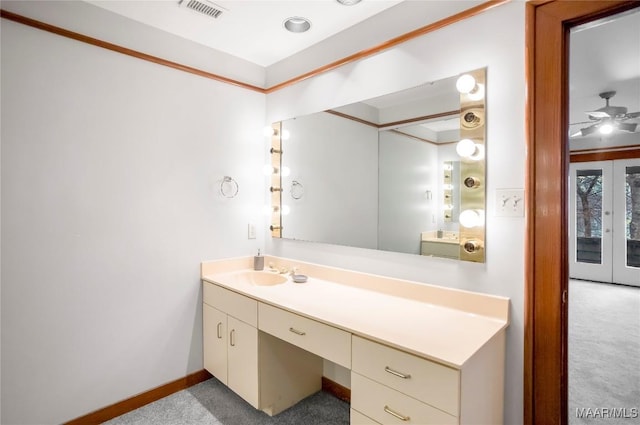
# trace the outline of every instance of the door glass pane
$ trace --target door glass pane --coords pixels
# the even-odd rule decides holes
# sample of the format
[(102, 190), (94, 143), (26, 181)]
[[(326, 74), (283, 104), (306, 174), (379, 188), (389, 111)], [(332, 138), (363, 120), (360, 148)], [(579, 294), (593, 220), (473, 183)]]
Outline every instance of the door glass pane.
[(576, 243), (576, 258), (578, 262), (601, 264), (602, 258), (602, 170), (577, 170), (576, 181), (576, 234), (577, 238)]
[(626, 260), (626, 265), (630, 267), (640, 267), (640, 167), (626, 167), (625, 179), (626, 189), (626, 212), (625, 219), (627, 255)]

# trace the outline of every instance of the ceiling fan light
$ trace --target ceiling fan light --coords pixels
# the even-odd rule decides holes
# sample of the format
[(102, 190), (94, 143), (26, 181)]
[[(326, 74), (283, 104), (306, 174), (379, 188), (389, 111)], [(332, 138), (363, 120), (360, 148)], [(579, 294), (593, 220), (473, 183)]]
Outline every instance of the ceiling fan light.
[(609, 123), (605, 123), (599, 127), (599, 132), (604, 135), (607, 135), (612, 133), (614, 129), (614, 127), (613, 125)]
[(354, 5), (358, 3), (360, 3), (361, 0), (335, 0), (342, 5), (349, 6)]

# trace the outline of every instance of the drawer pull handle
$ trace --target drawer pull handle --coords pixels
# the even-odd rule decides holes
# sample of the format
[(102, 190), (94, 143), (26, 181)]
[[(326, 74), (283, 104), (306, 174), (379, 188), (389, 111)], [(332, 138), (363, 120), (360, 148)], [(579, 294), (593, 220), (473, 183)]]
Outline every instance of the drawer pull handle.
[(235, 329), (232, 329), (230, 333), (230, 344), (231, 346), (235, 346)]
[(391, 409), (387, 406), (385, 404), (384, 409), (384, 411), (389, 414), (402, 421), (409, 421), (410, 419), (410, 417), (409, 416), (405, 416)]
[(411, 375), (409, 374), (404, 374), (400, 372), (396, 371), (392, 369), (387, 366), (386, 365), (384, 370), (386, 371), (386, 372), (403, 379), (407, 379), (411, 378)]
[(219, 322), (217, 325), (217, 337), (218, 339), (222, 339), (222, 334), (221, 330), (223, 322)]
[(306, 333), (302, 331), (300, 331), (290, 326), (289, 331), (298, 335), (302, 336), (306, 335)]

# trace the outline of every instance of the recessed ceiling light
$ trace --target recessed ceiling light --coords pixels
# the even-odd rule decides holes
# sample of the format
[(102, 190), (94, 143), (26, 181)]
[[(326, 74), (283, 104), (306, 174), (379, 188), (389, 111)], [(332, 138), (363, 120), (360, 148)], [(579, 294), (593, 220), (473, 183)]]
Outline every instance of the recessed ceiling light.
[(354, 5), (360, 2), (362, 0), (335, 0), (339, 3), (343, 5), (348, 6)]
[(300, 17), (290, 17), (284, 21), (283, 26), (289, 31), (295, 33), (300, 33), (308, 31), (311, 27), (311, 23), (308, 19)]

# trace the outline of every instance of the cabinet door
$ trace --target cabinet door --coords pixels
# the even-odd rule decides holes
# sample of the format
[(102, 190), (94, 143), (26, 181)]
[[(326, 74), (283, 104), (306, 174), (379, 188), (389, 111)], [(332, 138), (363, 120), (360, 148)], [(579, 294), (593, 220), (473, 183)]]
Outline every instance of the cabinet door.
[(256, 408), (259, 408), (258, 397), (259, 392), (258, 381), (258, 333), (257, 329), (231, 316), (228, 316), (228, 336), (229, 340), (228, 351), (228, 387)]
[(227, 317), (226, 313), (220, 311), (206, 304), (203, 304), (203, 344), (204, 368), (226, 385), (228, 383), (227, 374)]

